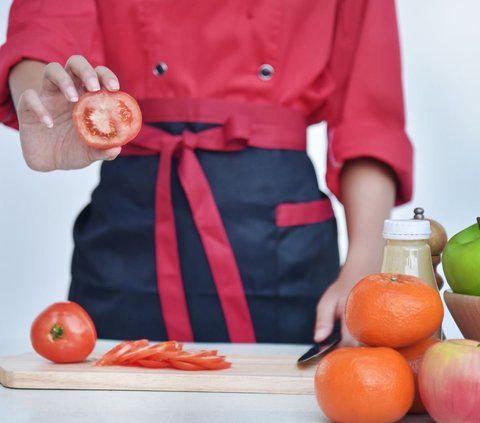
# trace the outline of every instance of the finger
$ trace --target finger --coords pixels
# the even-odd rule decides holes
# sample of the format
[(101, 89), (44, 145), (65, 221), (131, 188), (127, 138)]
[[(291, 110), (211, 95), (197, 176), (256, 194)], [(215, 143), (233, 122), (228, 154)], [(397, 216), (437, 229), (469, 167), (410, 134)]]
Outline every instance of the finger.
[(68, 101), (74, 102), (78, 101), (78, 93), (75, 87), (74, 81), (72, 79), (70, 74), (58, 63), (53, 62), (46, 65), (44, 73), (42, 88), (47, 91), (52, 92), (56, 92), (59, 90), (62, 92)]
[(20, 114), (23, 112), (33, 112), (43, 124), (49, 128), (53, 128), (53, 120), (51, 115), (45, 107), (41, 101), (36, 91), (32, 89), (28, 89), (24, 91), (20, 97), (18, 105), (18, 113)]
[(100, 85), (99, 80), (97, 74), (95, 70), (89, 62), (82, 56), (78, 55), (74, 55), (69, 58), (66, 63), (65, 68), (66, 72), (71, 73), (75, 77), (79, 79), (88, 91), (96, 91), (100, 90)]
[(111, 91), (115, 91), (119, 90), (120, 86), (117, 76), (108, 68), (104, 66), (98, 66), (94, 68), (96, 72), (101, 84), (109, 90)]
[(317, 314), (315, 327), (314, 334), (314, 338), (315, 342), (319, 342), (325, 339), (332, 332), (336, 315), (336, 305), (334, 301), (328, 301), (326, 297), (322, 297), (317, 307)]
[(104, 150), (92, 148), (90, 147), (87, 152), (90, 163), (92, 163), (96, 161), (109, 161), (113, 160), (119, 155), (121, 151), (121, 147), (116, 147)]

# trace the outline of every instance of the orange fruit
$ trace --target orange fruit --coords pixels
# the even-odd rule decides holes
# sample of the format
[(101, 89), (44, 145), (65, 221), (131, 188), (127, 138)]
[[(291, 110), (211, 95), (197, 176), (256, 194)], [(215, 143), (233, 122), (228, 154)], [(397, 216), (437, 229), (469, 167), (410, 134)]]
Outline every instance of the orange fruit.
[(400, 353), (389, 347), (344, 347), (336, 350), (323, 357), (318, 366), (315, 375), (315, 390), (318, 403), (325, 415), (332, 421), (346, 423), (387, 423), (399, 421), (408, 411), (414, 398), (414, 381), (413, 374), (407, 362)]
[(418, 278), (410, 275), (383, 273), (377, 273), (365, 277), (355, 284), (347, 298), (345, 309), (345, 321), (348, 329), (353, 337), (361, 343), (371, 346), (385, 346), (397, 348), (414, 344), (433, 335), (440, 326), (443, 318), (443, 304), (438, 291)]
[(414, 413), (428, 413), (419, 394), (418, 387), (418, 374), (423, 357), (427, 349), (441, 340), (434, 338), (429, 338), (407, 347), (401, 348), (397, 350), (408, 362), (413, 372), (415, 384), (415, 395), (414, 400), (409, 412)]

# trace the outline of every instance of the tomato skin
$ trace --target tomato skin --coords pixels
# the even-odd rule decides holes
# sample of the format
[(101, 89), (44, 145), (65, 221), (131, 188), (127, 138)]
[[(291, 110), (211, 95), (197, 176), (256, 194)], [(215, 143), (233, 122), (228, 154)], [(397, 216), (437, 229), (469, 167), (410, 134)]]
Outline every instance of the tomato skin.
[(88, 92), (82, 95), (79, 100), (75, 105), (72, 112), (72, 117), (75, 128), (79, 137), (91, 147), (99, 149), (107, 149), (124, 145), (133, 140), (141, 129), (142, 121), (142, 116), (140, 108), (136, 100), (127, 93), (120, 91), (111, 92), (106, 90), (101, 90), (96, 92)]
[(30, 334), (31, 342), (34, 349), (38, 354), (47, 359), (56, 363), (73, 363), (80, 362), (86, 359), (94, 349), (97, 338), (96, 330), (93, 322), (89, 315), (79, 304), (69, 301), (53, 303), (39, 314), (32, 324)]

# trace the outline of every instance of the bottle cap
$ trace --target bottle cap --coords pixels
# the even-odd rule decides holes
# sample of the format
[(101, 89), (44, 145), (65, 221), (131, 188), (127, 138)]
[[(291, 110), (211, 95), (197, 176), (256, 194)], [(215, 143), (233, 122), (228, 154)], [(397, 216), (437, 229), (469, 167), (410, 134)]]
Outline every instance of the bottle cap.
[(431, 234), (430, 223), (428, 220), (398, 219), (397, 220), (391, 219), (384, 220), (383, 236), (385, 239), (398, 240), (428, 240)]

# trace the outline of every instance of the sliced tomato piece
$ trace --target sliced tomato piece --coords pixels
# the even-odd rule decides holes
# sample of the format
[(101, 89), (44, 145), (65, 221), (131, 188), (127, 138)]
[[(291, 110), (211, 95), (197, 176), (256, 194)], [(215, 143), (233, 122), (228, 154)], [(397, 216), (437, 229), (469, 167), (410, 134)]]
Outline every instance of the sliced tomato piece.
[(110, 350), (105, 353), (102, 357), (95, 362), (95, 366), (104, 366), (111, 365), (114, 359), (114, 358), (118, 357), (119, 354), (121, 354), (126, 351), (131, 347), (128, 346), (129, 342), (130, 341), (124, 341), (119, 344), (115, 346)]
[(231, 368), (231, 363), (224, 360), (223, 361), (215, 363), (209, 363), (203, 362), (205, 363), (199, 364), (206, 370), (221, 370)]
[(137, 365), (137, 364), (143, 367), (152, 368), (165, 368), (170, 367), (170, 363), (167, 361), (161, 361), (145, 359), (140, 359), (142, 360), (138, 360), (135, 364)]
[(170, 359), (169, 362), (171, 366), (172, 367), (176, 369), (183, 370), (191, 371), (195, 370), (205, 370), (204, 368), (196, 364), (186, 362), (172, 359)]
[(117, 362), (118, 365), (123, 363), (130, 364), (134, 363), (138, 360), (149, 358), (152, 359), (162, 359), (161, 355), (167, 352), (177, 354), (176, 344), (175, 341), (167, 341), (159, 344), (147, 345), (142, 347), (125, 353)]
[(187, 353), (189, 357), (206, 357), (217, 356), (218, 353), (217, 350), (189, 350), (185, 352)]
[(205, 356), (203, 357), (179, 357), (178, 360), (183, 362), (188, 363), (194, 364), (199, 366), (206, 370), (212, 370), (223, 369), (231, 367), (231, 363), (225, 361), (225, 356)]
[(151, 346), (146, 346), (138, 348), (131, 348), (127, 351), (116, 358), (115, 363), (117, 365), (134, 363), (137, 360), (151, 356), (155, 352), (152, 352)]
[(135, 99), (127, 93), (119, 91), (111, 92), (105, 90), (101, 90), (96, 92), (89, 92), (83, 95), (75, 105), (72, 114), (73, 122), (80, 138), (86, 142), (89, 146), (100, 149), (106, 149), (123, 145), (133, 140), (140, 130), (142, 123), (142, 116), (140, 108)]
[(143, 340), (129, 341), (124, 341), (114, 347), (102, 356), (95, 364), (96, 366), (117, 365), (123, 355), (131, 351), (148, 345), (148, 340), (142, 339)]
[(183, 360), (183, 362), (185, 362), (195, 364), (207, 370), (208, 369), (213, 369), (224, 368), (223, 364), (225, 364), (225, 361), (221, 359), (219, 360), (208, 360), (194, 359), (192, 360)]
[(184, 353), (180, 351), (164, 351), (162, 352), (157, 352), (149, 357), (150, 359), (155, 360), (166, 360), (179, 358)]

